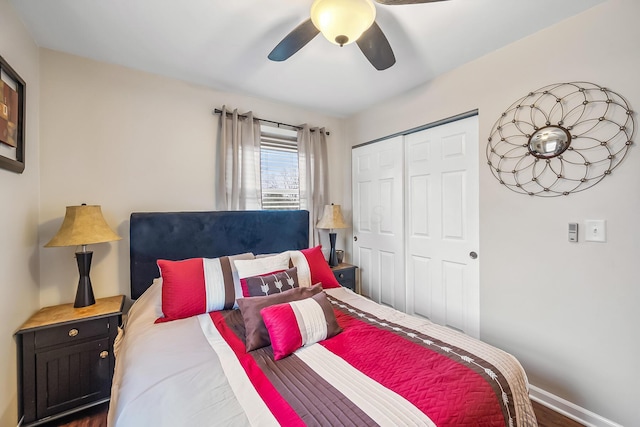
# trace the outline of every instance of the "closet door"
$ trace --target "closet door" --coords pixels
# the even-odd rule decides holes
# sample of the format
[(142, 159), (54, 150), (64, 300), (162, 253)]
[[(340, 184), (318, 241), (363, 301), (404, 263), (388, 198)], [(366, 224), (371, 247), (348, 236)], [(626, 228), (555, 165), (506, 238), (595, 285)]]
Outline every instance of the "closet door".
[(404, 311), (406, 298), (405, 289), (404, 259), (403, 196), (403, 137), (397, 137), (352, 149), (353, 220), (354, 240), (353, 244), (354, 262), (359, 268), (361, 283), (361, 294), (379, 303)]
[(428, 318), (436, 323), (453, 327), (475, 337), (479, 337), (479, 272), (477, 256), (478, 246), (478, 203), (478, 116), (473, 116), (405, 136), (406, 201), (405, 208), (407, 264), (407, 312)]

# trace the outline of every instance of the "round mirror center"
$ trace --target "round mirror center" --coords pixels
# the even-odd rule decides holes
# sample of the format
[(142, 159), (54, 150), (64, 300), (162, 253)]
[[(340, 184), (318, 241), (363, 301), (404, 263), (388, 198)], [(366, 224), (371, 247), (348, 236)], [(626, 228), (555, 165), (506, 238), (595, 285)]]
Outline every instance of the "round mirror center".
[(544, 158), (546, 159), (555, 157), (561, 154), (570, 146), (571, 140), (571, 136), (567, 130), (559, 126), (547, 126), (536, 131), (529, 139), (528, 149), (531, 154), (539, 158)]

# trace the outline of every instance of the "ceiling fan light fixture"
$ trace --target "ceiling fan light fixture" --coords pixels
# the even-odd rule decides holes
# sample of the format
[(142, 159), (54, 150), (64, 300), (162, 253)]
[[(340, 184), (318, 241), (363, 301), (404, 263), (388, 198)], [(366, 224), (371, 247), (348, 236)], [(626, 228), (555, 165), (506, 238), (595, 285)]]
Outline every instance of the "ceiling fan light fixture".
[(315, 0), (311, 7), (310, 13), (312, 22), (325, 38), (334, 44), (342, 46), (354, 42), (373, 24), (376, 14), (376, 10), (374, 5), (371, 0)]

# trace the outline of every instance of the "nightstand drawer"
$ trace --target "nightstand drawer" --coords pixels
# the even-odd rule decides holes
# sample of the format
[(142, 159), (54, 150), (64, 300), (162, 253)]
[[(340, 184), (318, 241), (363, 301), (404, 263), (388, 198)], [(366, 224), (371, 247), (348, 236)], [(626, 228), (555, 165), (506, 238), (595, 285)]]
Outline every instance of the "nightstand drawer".
[(353, 290), (351, 291), (355, 291), (355, 278), (351, 279), (345, 278), (338, 278), (338, 280), (341, 286)]
[(342, 287), (348, 288), (355, 292), (356, 290), (356, 266), (344, 263), (339, 265), (332, 268), (332, 271), (338, 282)]
[(100, 318), (100, 319), (71, 323), (59, 326), (39, 330), (35, 331), (35, 348), (38, 349), (55, 345), (70, 343), (94, 337), (107, 336), (109, 332), (109, 318)]

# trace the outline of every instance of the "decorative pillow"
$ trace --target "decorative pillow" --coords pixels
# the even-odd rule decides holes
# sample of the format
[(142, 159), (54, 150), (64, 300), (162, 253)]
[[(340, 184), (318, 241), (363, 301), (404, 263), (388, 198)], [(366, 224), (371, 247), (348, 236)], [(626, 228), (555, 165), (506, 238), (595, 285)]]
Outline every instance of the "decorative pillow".
[(288, 252), (284, 252), (277, 255), (247, 260), (239, 260), (233, 261), (238, 272), (238, 275), (240, 279), (252, 276), (267, 274), (273, 272), (277, 272), (285, 270), (289, 268), (290, 257)]
[(253, 276), (240, 279), (243, 295), (244, 297), (264, 296), (283, 292), (290, 289), (299, 287), (297, 272), (297, 267), (292, 268), (284, 271), (270, 273), (265, 275)]
[(259, 310), (269, 306), (308, 298), (322, 291), (322, 286), (318, 284), (311, 287), (302, 288), (302, 287), (295, 288), (279, 293), (267, 296), (242, 298), (237, 301), (245, 324), (246, 350), (250, 351), (270, 345), (269, 334), (266, 328)]
[(342, 331), (336, 320), (333, 309), (324, 292), (307, 299), (269, 306), (260, 310), (270, 338), (275, 360), (279, 360), (289, 355), (302, 346), (309, 345), (332, 337)]
[(322, 246), (320, 245), (315, 247), (299, 251), (288, 251), (294, 266), (298, 268), (298, 279), (301, 287), (309, 286), (313, 283), (322, 283), (323, 289), (336, 288), (341, 287), (322, 253)]
[(252, 252), (238, 255), (211, 259), (205, 258), (196, 258), (179, 261), (159, 260), (157, 262), (162, 278), (162, 311), (165, 317), (157, 318), (156, 323), (164, 322), (193, 316), (204, 313), (237, 307), (236, 298), (242, 298), (242, 292), (239, 279), (234, 266), (234, 260), (254, 258)]

